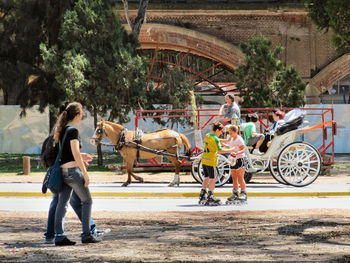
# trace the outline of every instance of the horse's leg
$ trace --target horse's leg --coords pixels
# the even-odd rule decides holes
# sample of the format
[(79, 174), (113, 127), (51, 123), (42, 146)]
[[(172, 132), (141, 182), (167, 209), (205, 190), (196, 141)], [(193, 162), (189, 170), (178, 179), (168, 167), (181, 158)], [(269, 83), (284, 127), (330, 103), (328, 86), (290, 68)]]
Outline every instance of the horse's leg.
[(170, 161), (174, 164), (175, 168), (175, 174), (173, 179), (174, 180), (170, 182), (168, 186), (171, 187), (175, 186), (175, 185), (179, 186), (180, 182), (180, 177), (179, 175), (181, 167), (181, 162), (175, 158), (169, 158)]
[(138, 181), (142, 183), (144, 182), (143, 178), (138, 176), (133, 173), (131, 173), (131, 176)]
[(126, 166), (128, 177), (126, 182), (121, 185), (124, 187), (128, 186), (131, 182), (131, 177), (133, 169), (133, 162), (127, 161), (126, 162)]

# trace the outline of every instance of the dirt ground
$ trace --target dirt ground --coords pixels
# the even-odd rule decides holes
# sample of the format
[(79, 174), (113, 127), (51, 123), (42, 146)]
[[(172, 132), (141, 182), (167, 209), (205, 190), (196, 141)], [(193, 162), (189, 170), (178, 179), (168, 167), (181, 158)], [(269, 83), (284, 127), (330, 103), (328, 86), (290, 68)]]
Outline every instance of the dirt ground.
[(66, 222), (66, 231), (71, 239), (77, 241), (77, 245), (68, 247), (56, 247), (52, 244), (44, 244), (43, 237), (46, 213), (23, 213), (1, 212), (0, 225), (0, 262), (157, 262), (239, 262), (243, 261), (258, 262), (264, 261), (313, 262), (350, 262), (350, 211), (338, 210), (329, 210), (264, 211), (254, 212), (204, 212), (182, 213), (178, 212), (156, 213), (118, 213), (112, 212), (94, 213), (93, 216), (100, 228), (110, 228), (111, 232), (105, 236), (101, 243), (84, 245), (79, 241), (80, 224), (72, 213), (68, 214)]
[[(240, 262), (244, 261), (257, 262), (265, 261), (312, 262), (350, 262), (350, 210), (329, 209), (316, 210), (206, 212), (150, 212), (146, 213), (101, 211), (93, 213), (93, 217), (100, 229), (110, 228), (111, 232), (98, 244), (83, 245), (80, 241), (81, 224), (73, 213), (69, 212), (66, 219), (66, 232), (72, 240), (77, 241), (77, 245), (69, 247), (56, 247), (52, 244), (43, 244), (47, 213), (43, 212), (17, 212), (0, 211), (0, 262), (160, 262)], [(113, 173), (92, 173), (90, 181), (103, 183), (116, 182), (121, 183), (126, 180), (126, 175)], [(41, 182), (43, 174), (32, 174), (28, 176), (20, 175), (0, 175), (0, 182)], [(331, 176), (320, 176), (315, 183), (349, 183), (349, 172), (339, 171)], [(172, 178), (172, 173), (142, 174), (146, 182), (169, 182)], [(274, 183), (273, 179), (267, 175), (253, 176), (252, 183)], [(193, 182), (192, 176), (182, 173), (181, 180), (185, 183)]]

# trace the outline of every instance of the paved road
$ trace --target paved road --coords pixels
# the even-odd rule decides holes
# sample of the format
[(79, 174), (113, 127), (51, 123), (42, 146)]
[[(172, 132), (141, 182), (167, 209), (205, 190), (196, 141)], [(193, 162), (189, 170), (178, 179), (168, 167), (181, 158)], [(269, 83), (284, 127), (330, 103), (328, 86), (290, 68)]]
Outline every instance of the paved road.
[[(91, 184), (90, 189), (94, 197), (93, 211), (220, 211), (243, 210), (272, 210), (295, 209), (333, 208), (350, 209), (350, 184), (313, 184), (307, 187), (299, 188), (272, 183), (266, 184), (248, 184), (248, 188), (249, 201), (247, 205), (241, 206), (230, 206), (206, 207), (197, 205), (198, 195), (200, 188), (199, 184), (185, 184), (180, 187), (170, 188), (165, 184), (138, 184), (134, 183), (128, 187), (121, 187), (120, 184)], [(19, 211), (47, 211), (51, 198), (50, 194), (45, 195), (41, 194), (41, 184), (37, 183), (0, 183), (0, 210)], [(232, 192), (230, 185), (216, 189), (216, 196), (219, 196), (224, 201)]]
[[(248, 204), (239, 206), (227, 205), (213, 207), (199, 206), (197, 198), (107, 198), (94, 198), (93, 203), (93, 211), (126, 211), (130, 212), (155, 211), (183, 211), (187, 212), (194, 211), (221, 211), (244, 210), (281, 210), (304, 209), (325, 209), (329, 208), (350, 209), (350, 197), (329, 197), (325, 198), (313, 197), (285, 197), (263, 198), (252, 197), (248, 199)], [(2, 197), (0, 200), (0, 210), (15, 211), (47, 211), (51, 200), (50, 198), (16, 198)], [(223, 202), (227, 198), (222, 198)]]

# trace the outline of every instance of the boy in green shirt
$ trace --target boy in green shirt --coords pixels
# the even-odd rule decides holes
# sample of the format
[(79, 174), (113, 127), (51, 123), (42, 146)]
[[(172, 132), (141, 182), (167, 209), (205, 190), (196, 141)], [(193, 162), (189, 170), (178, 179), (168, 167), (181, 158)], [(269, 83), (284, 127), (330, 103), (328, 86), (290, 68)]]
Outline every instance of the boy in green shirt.
[[(205, 147), (202, 157), (202, 165), (205, 179), (203, 180), (202, 187), (199, 198), (199, 204), (210, 205), (218, 205), (221, 203), (220, 199), (214, 197), (214, 191), (217, 173), (218, 173), (217, 168), (217, 153), (221, 153), (222, 150), (219, 138), (222, 132), (224, 127), (221, 123), (218, 122), (213, 124), (213, 132), (205, 135), (204, 143)], [(207, 195), (207, 187), (209, 191)]]

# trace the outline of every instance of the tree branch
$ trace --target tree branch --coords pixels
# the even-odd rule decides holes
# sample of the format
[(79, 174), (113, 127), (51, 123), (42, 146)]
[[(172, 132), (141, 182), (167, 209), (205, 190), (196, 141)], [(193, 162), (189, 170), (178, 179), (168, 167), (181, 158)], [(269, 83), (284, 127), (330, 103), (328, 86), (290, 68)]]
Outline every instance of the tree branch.
[(140, 3), (137, 16), (134, 21), (132, 28), (132, 34), (133, 34), (138, 38), (140, 31), (142, 25), (144, 21), (147, 7), (149, 2), (149, 0), (140, 0)]
[(122, 0), (124, 7), (125, 15), (127, 23), (132, 30), (132, 22), (131, 22), (129, 13), (128, 4), (127, 0)]

